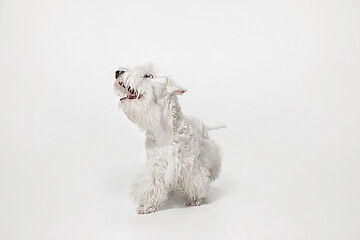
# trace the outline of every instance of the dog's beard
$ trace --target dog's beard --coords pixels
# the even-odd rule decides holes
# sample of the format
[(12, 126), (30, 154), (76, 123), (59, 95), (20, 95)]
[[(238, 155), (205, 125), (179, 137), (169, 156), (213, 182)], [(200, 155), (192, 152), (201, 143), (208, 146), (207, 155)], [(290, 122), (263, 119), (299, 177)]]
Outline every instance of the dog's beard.
[(123, 101), (120, 105), (125, 114), (128, 118), (131, 121), (136, 124), (142, 129), (149, 131), (153, 130), (159, 126), (160, 125), (161, 117), (161, 112), (160, 108), (153, 102), (139, 101), (135, 100), (127, 100)]

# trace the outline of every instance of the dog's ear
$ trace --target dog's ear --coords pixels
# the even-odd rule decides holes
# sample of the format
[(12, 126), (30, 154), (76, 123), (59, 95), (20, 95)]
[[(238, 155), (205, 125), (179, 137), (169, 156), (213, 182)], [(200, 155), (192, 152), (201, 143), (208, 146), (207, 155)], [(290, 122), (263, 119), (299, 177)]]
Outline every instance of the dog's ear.
[(167, 92), (171, 94), (175, 94), (180, 95), (186, 92), (188, 90), (184, 88), (178, 84), (169, 77), (167, 77), (166, 80), (167, 84), (166, 86), (167, 88)]
[(174, 94), (179, 95), (184, 93), (188, 90), (178, 84), (167, 75), (160, 73), (158, 73), (157, 76), (162, 83), (165, 84), (166, 87), (166, 91), (170, 94)]

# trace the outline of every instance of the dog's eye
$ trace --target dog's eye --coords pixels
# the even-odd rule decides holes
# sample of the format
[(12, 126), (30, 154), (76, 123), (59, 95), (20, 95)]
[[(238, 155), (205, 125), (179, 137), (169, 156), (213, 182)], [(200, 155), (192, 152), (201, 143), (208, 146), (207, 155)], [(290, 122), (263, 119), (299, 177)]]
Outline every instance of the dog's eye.
[(148, 78), (152, 79), (153, 77), (153, 75), (151, 74), (147, 74), (142, 77), (144, 78)]

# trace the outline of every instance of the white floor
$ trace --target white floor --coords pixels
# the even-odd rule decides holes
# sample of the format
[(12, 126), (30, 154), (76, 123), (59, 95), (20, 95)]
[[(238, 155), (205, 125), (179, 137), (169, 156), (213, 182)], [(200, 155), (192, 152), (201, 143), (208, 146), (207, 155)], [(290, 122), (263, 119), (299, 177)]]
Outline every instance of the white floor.
[[(267, 1), (174, 1), (83, 1), (1, 0), (0, 6), (0, 240), (184, 239), (356, 240), (360, 239), (360, 45), (360, 6), (358, 1)], [(130, 185), (144, 159), (144, 134), (119, 111), (112, 87), (115, 71), (119, 65), (129, 66), (152, 62), (188, 89), (180, 101), (184, 112), (197, 116), (209, 125), (226, 124), (228, 128), (212, 132), (211, 136), (221, 144), (224, 158), (221, 176), (214, 183), (205, 204), (199, 207), (186, 207), (178, 196), (173, 196), (164, 208), (154, 214), (139, 216), (129, 198)]]
[[(133, 163), (123, 165), (124, 161), (138, 161), (141, 154), (134, 152), (118, 158), (114, 150), (106, 149), (105, 144), (100, 148), (68, 149), (68, 154), (52, 154), (50, 159), (47, 153), (39, 153), (39, 158), (33, 161), (20, 161), (8, 163), (7, 172), (2, 173), (2, 187), (0, 229), (1, 239), (167, 239), (200, 239), (357, 239), (360, 235), (360, 198), (358, 185), (359, 181), (359, 161), (337, 162), (337, 156), (315, 149), (307, 149), (302, 146), (283, 148), (272, 146), (255, 147), (247, 145), (234, 149), (224, 146), (224, 168), (221, 176), (214, 184), (205, 204), (199, 207), (186, 207), (178, 195), (172, 196), (166, 206), (158, 212), (148, 215), (137, 215), (128, 195), (129, 186), (138, 164)], [(138, 149), (138, 142), (127, 143), (128, 151)], [(220, 140), (223, 133), (219, 131), (215, 134)], [(345, 160), (352, 157), (344, 155)]]

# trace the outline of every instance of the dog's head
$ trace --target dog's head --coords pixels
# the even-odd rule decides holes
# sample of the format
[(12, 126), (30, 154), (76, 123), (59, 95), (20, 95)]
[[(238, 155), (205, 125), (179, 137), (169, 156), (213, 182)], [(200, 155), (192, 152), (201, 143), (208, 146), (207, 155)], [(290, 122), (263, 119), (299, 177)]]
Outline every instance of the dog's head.
[(115, 91), (120, 98), (120, 105), (127, 117), (141, 128), (146, 130), (150, 130), (159, 125), (164, 118), (166, 114), (170, 111), (167, 107), (169, 103), (176, 95), (183, 94), (186, 90), (173, 81), (167, 74), (159, 73), (154, 70), (152, 65), (146, 65), (133, 68), (121, 68), (115, 72), (115, 79), (114, 87)]

